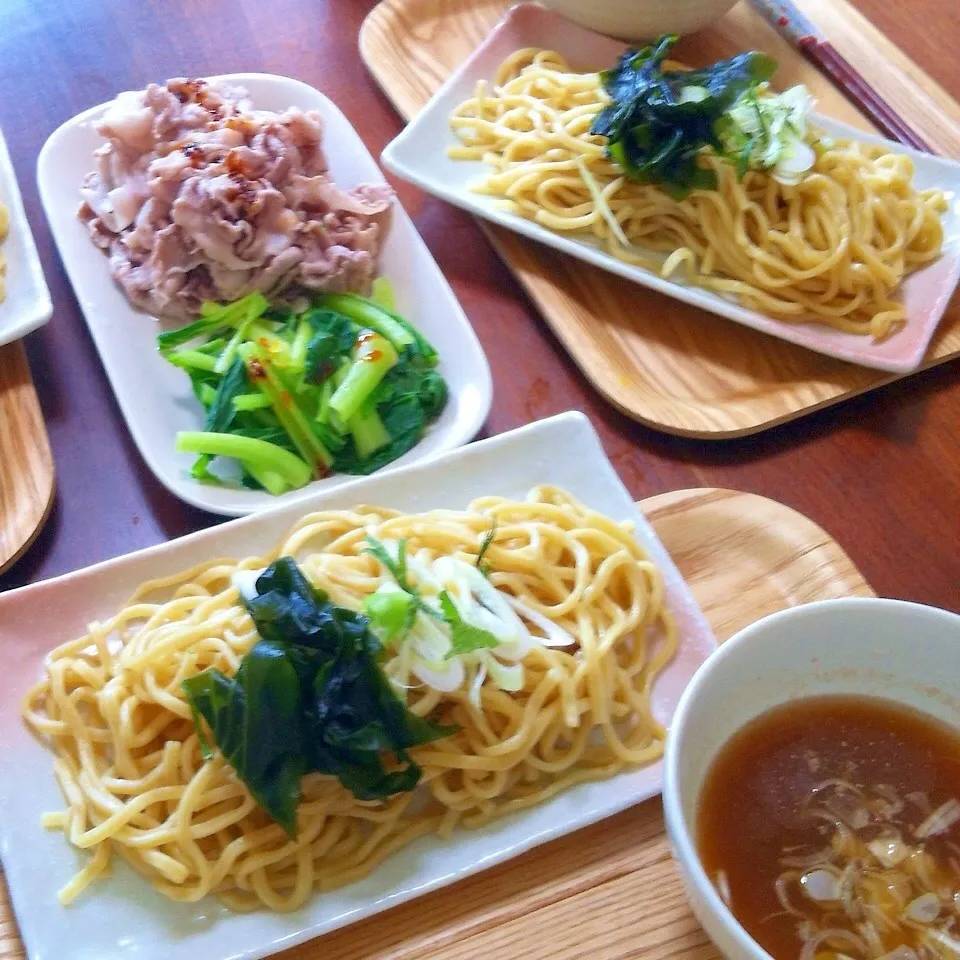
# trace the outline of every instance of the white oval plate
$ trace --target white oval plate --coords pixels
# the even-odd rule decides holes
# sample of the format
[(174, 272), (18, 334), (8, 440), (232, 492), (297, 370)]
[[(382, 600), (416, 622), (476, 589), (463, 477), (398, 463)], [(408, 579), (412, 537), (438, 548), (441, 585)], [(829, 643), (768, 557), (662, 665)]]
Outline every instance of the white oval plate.
[(538, 806), (503, 817), (480, 829), (457, 831), (449, 841), (427, 836), (402, 849), (360, 882), (315, 897), (293, 914), (231, 913), (211, 896), (194, 905), (168, 901), (118, 858), (111, 877), (97, 883), (67, 909), (59, 905), (55, 893), (89, 857), (70, 848), (62, 834), (42, 830), (40, 813), (64, 806), (52, 772), (52, 756), (29, 734), (19, 714), (22, 695), (42, 675), (44, 655), (51, 647), (83, 632), (89, 622), (109, 616), (145, 580), (167, 576), (211, 558), (259, 554), (271, 548), (298, 518), (312, 510), (349, 508), (361, 502), (412, 511), (440, 508), (461, 509), (479, 495), (522, 497), (537, 484), (553, 483), (615, 520), (632, 522), (636, 539), (664, 574), (666, 603), (676, 618), (681, 640), (677, 655), (653, 687), (653, 710), (668, 725), (685, 685), (716, 646), (712, 632), (675, 565), (612, 468), (589, 421), (581, 413), (571, 412), (469, 445), (432, 461), (354, 481), (335, 490), (316, 491), (304, 502), (282, 506), (52, 580), (0, 595), (0, 662), (4, 663), (4, 695), (0, 700), (0, 854), (23, 939), (31, 960), (61, 958), (68, 942), (72, 960), (254, 960), (371, 915), (468, 876), (657, 795), (662, 784), (662, 762), (619, 774), (609, 780), (575, 786)]
[(5, 240), (0, 241), (0, 249), (7, 259), (6, 284), (6, 297), (0, 304), (0, 346), (23, 337), (48, 322), (54, 311), (29, 223), (26, 216), (10, 156), (3, 135), (0, 130), (0, 201), (8, 208), (10, 216), (9, 232)]
[(512, 8), (465, 63), (455, 71), (399, 136), (386, 147), (381, 158), (386, 169), (466, 211), (642, 285), (760, 331), (852, 363), (898, 373), (912, 372), (922, 361), (932, 337), (960, 278), (960, 163), (916, 151), (819, 115), (814, 119), (832, 137), (889, 145), (892, 151), (909, 156), (915, 164), (917, 189), (938, 187), (949, 192), (949, 208), (943, 218), (945, 233), (942, 257), (911, 275), (902, 284), (898, 295), (907, 307), (908, 321), (896, 334), (877, 344), (870, 337), (850, 334), (816, 323), (793, 323), (768, 316), (709, 290), (670, 279), (615, 258), (590, 238), (561, 234), (497, 207), (497, 198), (472, 193), (469, 186), (490, 171), (483, 162), (448, 159), (446, 149), (458, 143), (449, 126), (449, 116), (460, 103), (474, 94), (477, 80), (491, 80), (501, 62), (514, 51), (529, 46), (552, 49), (564, 56), (575, 68), (593, 69), (614, 64), (624, 46), (535, 4), (525, 3)]
[[(57, 129), (46, 142), (38, 158), (38, 183), (44, 208), (62, 259), (122, 413), (144, 460), (165, 488), (187, 502), (214, 513), (236, 516), (299, 500), (350, 482), (351, 476), (337, 474), (276, 498), (266, 492), (199, 484), (187, 474), (194, 458), (174, 451), (175, 433), (202, 428), (203, 412), (192, 393), (187, 376), (157, 355), (155, 336), (161, 329), (154, 318), (133, 308), (111, 277), (106, 256), (94, 245), (76, 215), (80, 200), (78, 191), (93, 163), (92, 152), (104, 142), (94, 129), (107, 104), (84, 111)], [(470, 441), (484, 423), (492, 398), (492, 381), (485, 355), (457, 299), (404, 209), (394, 202), (381, 255), (380, 271), (394, 287), (398, 312), (414, 323), (439, 351), (439, 370), (448, 383), (450, 399), (446, 409), (421, 442), (394, 463), (401, 466), (445, 452)], [(256, 107), (280, 111), (290, 106), (318, 110), (325, 122), (324, 148), (334, 180), (344, 188), (385, 181), (380, 169), (347, 119), (327, 97), (303, 82), (279, 76), (253, 73), (216, 77), (247, 89)]]

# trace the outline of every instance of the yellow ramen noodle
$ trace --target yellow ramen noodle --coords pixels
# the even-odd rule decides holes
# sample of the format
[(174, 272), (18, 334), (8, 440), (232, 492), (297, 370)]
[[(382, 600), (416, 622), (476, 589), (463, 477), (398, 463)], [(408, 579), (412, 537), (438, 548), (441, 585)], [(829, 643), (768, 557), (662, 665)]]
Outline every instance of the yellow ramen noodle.
[(815, 144), (816, 163), (797, 186), (783, 185), (765, 172), (748, 172), (740, 182), (733, 166), (709, 152), (702, 153), (700, 163), (717, 174), (717, 190), (696, 190), (677, 202), (657, 187), (629, 179), (605, 153), (605, 138), (589, 134), (593, 120), (609, 101), (597, 73), (574, 73), (558, 53), (530, 48), (515, 52), (498, 69), (493, 86), (480, 82), (473, 97), (457, 107), (450, 122), (462, 145), (449, 150), (452, 158), (483, 161), (496, 171), (472, 186), (473, 191), (502, 198), (509, 210), (555, 231), (593, 234), (613, 255), (668, 277), (680, 271), (687, 281), (734, 298), (749, 307), (783, 320), (822, 322), (843, 331), (882, 338), (906, 319), (905, 309), (891, 296), (908, 272), (938, 257), (944, 235), (940, 215), (948, 206), (941, 190), (915, 191), (912, 160), (880, 146), (825, 140)]
[[(48, 655), (45, 677), (24, 698), (25, 721), (49, 744), (67, 809), (44, 817), (46, 827), (63, 831), (71, 844), (94, 855), (60, 895), (69, 902), (120, 855), (172, 900), (195, 901), (212, 892), (234, 909), (294, 910), (312, 894), (357, 880), (414, 838), (483, 824), (500, 815), (536, 804), (573, 784), (603, 778), (661, 756), (665, 731), (651, 714), (651, 687), (678, 645), (674, 623), (664, 604), (662, 576), (624, 526), (590, 510), (555, 488), (539, 487), (522, 502), (487, 496), (462, 512), (443, 510), (414, 515), (368, 506), (309, 514), (266, 557), (213, 561), (168, 579), (145, 583), (123, 609)], [(296, 840), (259, 810), (247, 788), (219, 753), (205, 763), (181, 682), (212, 665), (230, 676), (259, 638), (230, 578), (240, 569), (259, 569), (280, 555), (290, 555), (335, 604), (354, 609), (389, 576), (364, 549), (367, 535), (386, 541), (406, 538), (407, 556), (426, 563), (445, 555), (473, 563), (495, 517), (497, 534), (486, 555), (490, 583), (569, 633), (577, 643), (564, 649), (538, 646), (523, 659), (524, 686), (513, 694), (484, 681), (478, 710), (464, 690), (444, 694), (423, 685), (397, 690), (413, 712), (457, 725), (457, 733), (410, 751), (424, 772), (418, 789), (380, 801), (359, 801), (333, 777), (312, 773), (303, 779)]]

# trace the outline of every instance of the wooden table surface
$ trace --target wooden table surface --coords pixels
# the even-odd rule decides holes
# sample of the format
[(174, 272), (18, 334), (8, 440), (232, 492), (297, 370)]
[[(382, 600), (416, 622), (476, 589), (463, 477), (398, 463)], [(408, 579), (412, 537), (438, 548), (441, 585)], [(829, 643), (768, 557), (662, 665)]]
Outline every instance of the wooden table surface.
[[(6, 134), (55, 304), (53, 320), (25, 341), (57, 463), (58, 493), (52, 516), (36, 543), (0, 583), (0, 589), (31, 582), (172, 538), (218, 521), (181, 503), (161, 487), (143, 464), (124, 425), (51, 240), (35, 186), (35, 157), (48, 134), (74, 114), (119, 92), (172, 76), (262, 71), (286, 74), (316, 85), (340, 105), (375, 156), (400, 129), (400, 120), (369, 77), (357, 55), (356, 32), (374, 0), (139, 0), (0, 0), (0, 122)], [(597, 396), (558, 345), (469, 217), (400, 183), (400, 197), (464, 306), (487, 352), (494, 375), (495, 399), (484, 433), (495, 434), (572, 407), (590, 415), (622, 480), (637, 498), (684, 487), (717, 486), (753, 491), (790, 504), (825, 527), (846, 549), (877, 592), (960, 610), (960, 367), (955, 362), (745, 441), (701, 442), (662, 436), (619, 415)], [(856, 5), (954, 96), (960, 99), (960, 14), (955, 0), (855, 0)]]

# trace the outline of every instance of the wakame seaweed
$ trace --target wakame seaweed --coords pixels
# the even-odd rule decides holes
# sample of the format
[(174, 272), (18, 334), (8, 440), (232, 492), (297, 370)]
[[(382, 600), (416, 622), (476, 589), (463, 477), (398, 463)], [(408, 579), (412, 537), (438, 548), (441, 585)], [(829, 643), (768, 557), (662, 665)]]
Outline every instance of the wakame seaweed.
[(601, 73), (602, 84), (613, 102), (597, 115), (590, 132), (607, 138), (607, 153), (632, 179), (658, 185), (675, 199), (681, 199), (693, 189), (715, 189), (715, 173), (698, 165), (698, 155), (705, 146), (723, 152), (718, 125), (726, 113), (742, 96), (773, 76), (777, 62), (760, 52), (748, 52), (697, 70), (663, 70), (663, 63), (678, 37), (666, 34), (649, 46), (625, 51), (614, 68)]
[(407, 753), (411, 747), (450, 735), (457, 728), (435, 724), (410, 712), (394, 693), (378, 662), (383, 648), (363, 615), (330, 603), (326, 595), (311, 584), (290, 557), (279, 557), (256, 581), (256, 596), (243, 599), (261, 638), (246, 656), (232, 679), (213, 667), (182, 682), (195, 721), (206, 757), (212, 754), (208, 734), (266, 813), (294, 837), (301, 778), (311, 771), (333, 775), (360, 800), (378, 800), (416, 787), (422, 771)]

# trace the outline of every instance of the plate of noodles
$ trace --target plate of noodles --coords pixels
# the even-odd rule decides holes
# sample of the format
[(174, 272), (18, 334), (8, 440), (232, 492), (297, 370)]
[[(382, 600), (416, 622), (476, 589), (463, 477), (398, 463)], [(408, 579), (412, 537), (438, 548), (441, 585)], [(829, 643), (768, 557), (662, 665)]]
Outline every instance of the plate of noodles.
[(813, 100), (803, 86), (776, 93), (775, 62), (757, 50), (690, 71), (670, 59), (672, 36), (632, 51), (535, 4), (516, 5), (381, 155), (387, 169), (469, 212), (636, 282), (758, 330), (851, 362), (904, 374), (919, 366), (960, 276), (960, 164), (906, 148), (813, 113)]
[(0, 346), (24, 336), (46, 323), (52, 315), (52, 305), (37, 251), (25, 212), (5, 139), (0, 130)]
[[(62, 124), (47, 140), (38, 159), (38, 186), (53, 236), (125, 421), (144, 460), (163, 485), (182, 500), (214, 513), (237, 517), (347, 481), (346, 471), (331, 467), (331, 437), (319, 438), (317, 409), (303, 402), (311, 386), (332, 385), (333, 376), (320, 377), (321, 354), (310, 378), (288, 377), (276, 391), (291, 420), (306, 420), (301, 443), (291, 446), (265, 421), (243, 439), (297, 453), (309, 478), (274, 496), (268, 483), (197, 469), (200, 450), (177, 449), (182, 435), (228, 432), (236, 444), (239, 416), (226, 426), (213, 424), (216, 397), (227, 394), (202, 379), (204, 368), (173, 365), (206, 361), (214, 366), (244, 351), (233, 339), (262, 326), (260, 320), (204, 331), (225, 346), (216, 361), (201, 356), (196, 325), (222, 301), (228, 311), (265, 295), (271, 309), (305, 317), (332, 312), (320, 302), (327, 295), (370, 295), (372, 282), (386, 283), (393, 311), (426, 342), (446, 387), (443, 407), (413, 446), (391, 462), (403, 464), (445, 452), (472, 439), (485, 421), (492, 397), (491, 375), (483, 350), (452, 289), (353, 126), (333, 102), (307, 83), (281, 76), (245, 72), (200, 80), (172, 79), (89, 109)], [(272, 321), (255, 342), (278, 360), (293, 352)], [(166, 350), (157, 340), (161, 331), (194, 358)], [(249, 420), (260, 421), (264, 410), (251, 407)], [(176, 341), (183, 330), (195, 336)]]
[(399, 469), (0, 597), (7, 695), (0, 703), (0, 855), (29, 957), (57, 956), (69, 938), (72, 958), (174, 960), (262, 957), (450, 883), (658, 794), (665, 727), (688, 680), (716, 645), (710, 629), (669, 556), (618, 479), (586, 417), (569, 412), (416, 465)]

